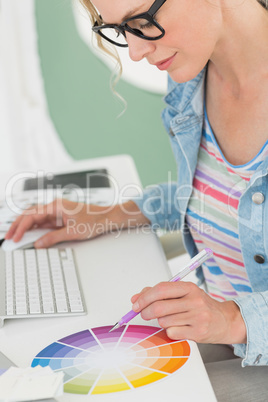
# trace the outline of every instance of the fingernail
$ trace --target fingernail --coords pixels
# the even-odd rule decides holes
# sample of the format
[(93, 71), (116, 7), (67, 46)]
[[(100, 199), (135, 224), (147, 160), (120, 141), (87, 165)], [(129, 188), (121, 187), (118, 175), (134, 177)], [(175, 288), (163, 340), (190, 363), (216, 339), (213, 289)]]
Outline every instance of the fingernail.
[(139, 310), (139, 303), (137, 302), (133, 304), (132, 309), (135, 311)]

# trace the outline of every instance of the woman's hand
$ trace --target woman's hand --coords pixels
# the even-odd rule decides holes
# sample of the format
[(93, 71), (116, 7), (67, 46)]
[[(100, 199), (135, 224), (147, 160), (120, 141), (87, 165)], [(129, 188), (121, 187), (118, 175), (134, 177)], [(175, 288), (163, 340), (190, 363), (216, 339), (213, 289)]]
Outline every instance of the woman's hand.
[(129, 221), (133, 227), (142, 224), (148, 224), (149, 221), (144, 217), (134, 202), (130, 201), (122, 205), (110, 206), (105, 207), (94, 205), (74, 202), (64, 199), (55, 199), (52, 203), (45, 205), (36, 205), (28, 209), (14, 221), (5, 237), (7, 239), (13, 239), (15, 242), (20, 240), (26, 231), (35, 228), (48, 228), (55, 229), (38, 239), (34, 244), (36, 248), (47, 248), (59, 242), (67, 241), (91, 239), (107, 232), (118, 231), (130, 226)]
[(181, 339), (188, 339), (200, 343), (220, 343), (225, 344), (246, 343), (247, 336), (246, 331), (246, 327), (239, 308), (234, 301), (219, 302), (213, 299), (197, 286), (190, 282), (163, 282), (152, 288), (146, 288), (140, 293), (133, 296), (131, 300), (133, 304), (133, 311), (140, 312), (144, 320), (158, 319), (159, 325), (167, 331), (167, 335), (172, 339), (176, 340)]

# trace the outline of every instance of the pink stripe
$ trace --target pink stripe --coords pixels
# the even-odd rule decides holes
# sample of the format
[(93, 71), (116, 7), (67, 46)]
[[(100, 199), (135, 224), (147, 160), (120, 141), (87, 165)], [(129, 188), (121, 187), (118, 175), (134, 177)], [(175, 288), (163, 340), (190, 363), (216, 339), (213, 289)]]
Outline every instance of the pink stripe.
[(208, 195), (224, 204), (231, 206), (236, 209), (238, 209), (239, 200), (231, 198), (223, 193), (216, 190), (214, 190), (208, 185), (203, 183), (197, 179), (195, 177), (194, 181), (193, 186), (202, 193)]
[(213, 255), (227, 261), (239, 266), (244, 267), (244, 263), (236, 260), (232, 258), (225, 256), (222, 255), (214, 252), (213, 254), (215, 254)]
[(211, 292), (209, 292), (209, 295), (212, 297), (220, 299), (224, 301), (227, 300), (223, 297), (218, 295)]

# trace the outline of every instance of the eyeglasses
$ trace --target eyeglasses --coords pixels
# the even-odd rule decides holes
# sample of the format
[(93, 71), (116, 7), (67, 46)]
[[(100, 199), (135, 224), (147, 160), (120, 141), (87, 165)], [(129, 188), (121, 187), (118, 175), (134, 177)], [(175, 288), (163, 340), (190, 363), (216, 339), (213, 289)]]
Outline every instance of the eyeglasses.
[[(165, 30), (159, 25), (157, 21), (153, 18), (162, 5), (167, 1), (165, 0), (155, 0), (154, 2), (148, 11), (129, 18), (124, 21), (119, 25), (113, 24), (108, 24), (98, 25), (97, 20), (92, 28), (92, 30), (96, 33), (109, 42), (120, 47), (129, 47), (126, 39), (126, 31), (138, 37), (143, 39), (152, 41), (157, 40), (161, 38), (165, 35)], [(101, 15), (100, 17), (101, 21), (102, 19)]]

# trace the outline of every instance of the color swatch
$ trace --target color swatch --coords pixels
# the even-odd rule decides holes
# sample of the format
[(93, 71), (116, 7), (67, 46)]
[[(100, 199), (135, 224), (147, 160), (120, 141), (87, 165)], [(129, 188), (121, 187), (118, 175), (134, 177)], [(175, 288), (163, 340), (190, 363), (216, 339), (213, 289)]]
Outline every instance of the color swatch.
[(153, 383), (169, 376), (185, 364), (190, 355), (190, 344), (186, 341), (173, 341), (168, 338), (165, 330), (156, 327), (135, 325), (131, 325), (120, 328), (109, 333), (112, 326), (99, 327), (76, 333), (61, 339), (51, 344), (40, 352), (33, 360), (32, 367), (39, 365), (44, 367), (49, 366), (55, 371), (64, 371), (64, 391), (69, 393), (82, 394), (100, 394), (130, 390)]

